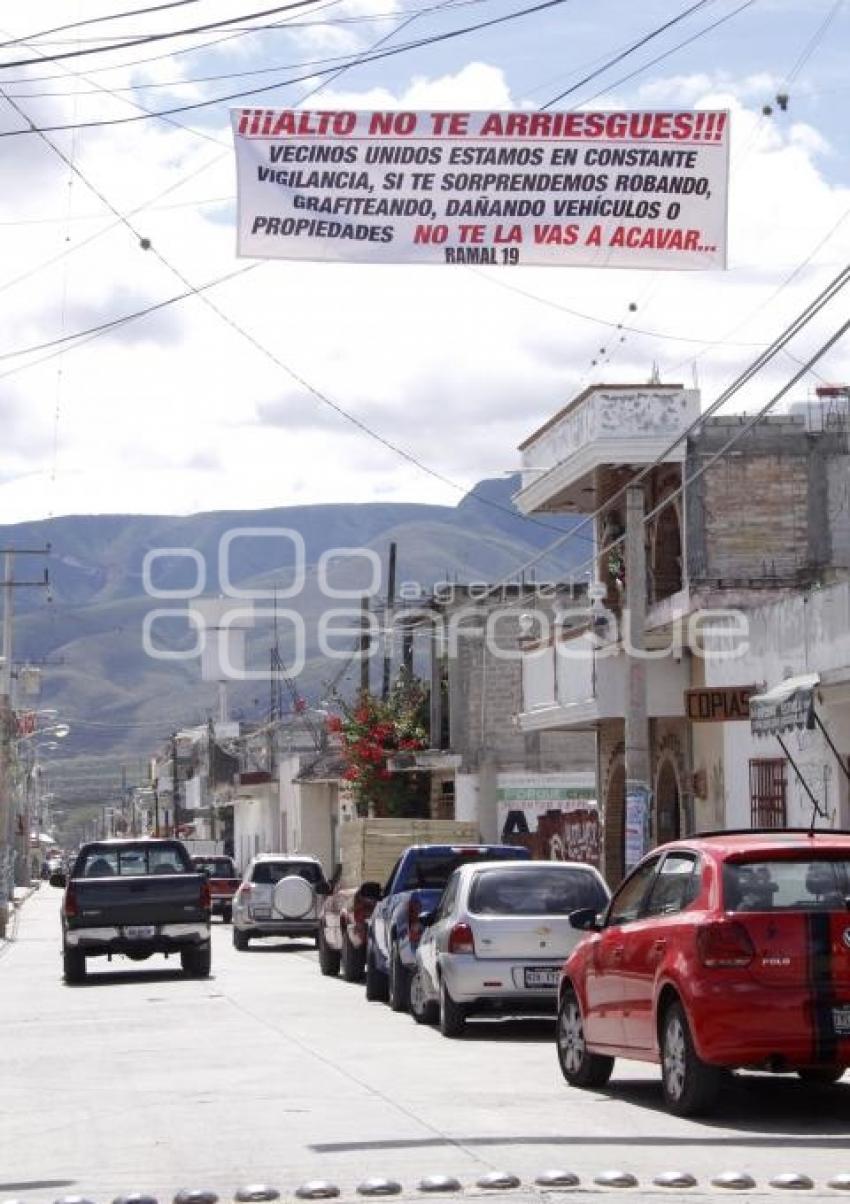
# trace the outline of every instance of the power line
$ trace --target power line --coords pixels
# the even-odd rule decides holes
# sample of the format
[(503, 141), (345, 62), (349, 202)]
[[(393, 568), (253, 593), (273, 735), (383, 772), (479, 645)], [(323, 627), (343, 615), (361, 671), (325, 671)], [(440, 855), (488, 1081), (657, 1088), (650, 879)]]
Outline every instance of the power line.
[(99, 17), (86, 19), (55, 27), (32, 34), (10, 39), (4, 42), (0, 42), (0, 49), (13, 45), (29, 42), (56, 33), (125, 18), (131, 16), (145, 15), (197, 3), (200, 0), (169, 0), (169, 2), (155, 6), (114, 13)]
[[(672, 451), (737, 393), (764, 367), (782, 351), (785, 344), (798, 334), (850, 281), (850, 266), (847, 266), (801, 311), (778, 337), (721, 393), (719, 397), (682, 432), (674, 438), (652, 462), (644, 467), (600, 506), (582, 519), (573, 531), (578, 532), (595, 523), (613, 504), (624, 496), (628, 488), (640, 483), (655, 468), (665, 461)], [(564, 534), (489, 588), (485, 598), (515, 580), (517, 576), (523, 574), (570, 539), (574, 532)], [(594, 564), (599, 553), (589, 563)]]
[(542, 112), (554, 104), (575, 92), (585, 84), (598, 77), (628, 56), (692, 14), (715, 2), (715, 0), (695, 0), (697, 1), (679, 14), (651, 31), (614, 56), (601, 66), (588, 74), (574, 84), (557, 94), (540, 107)]
[(55, 62), (128, 48), (138, 45), (143, 45), (212, 30), (224, 28), (231, 25), (238, 20), (258, 18), (313, 5), (317, 0), (290, 0), (287, 4), (192, 27), (155, 34), (149, 34), (139, 38), (131, 39), (108, 46), (93, 47), (44, 56), (42, 58), (14, 60), (0, 62), (0, 70), (24, 66), (38, 65), (43, 62)]
[[(29, 128), (0, 132), (0, 138), (16, 137), (33, 134), (58, 132), (73, 129), (87, 129), (129, 124), (220, 105), (228, 101), (270, 93), (291, 84), (331, 73), (330, 69), (325, 68), (257, 88), (244, 90), (151, 113), (146, 113), (133, 117), (104, 119), (83, 123), (70, 123), (37, 127), (31, 124)], [(571, 0), (542, 0), (532, 6), (441, 34), (430, 36), (404, 46), (358, 57), (352, 65), (359, 65), (384, 59), (398, 54), (451, 40), (487, 28), (499, 25), (530, 15), (561, 6)], [(316, 3), (316, 0), (297, 0), (298, 4)], [(700, 0), (701, 4), (712, 0)]]

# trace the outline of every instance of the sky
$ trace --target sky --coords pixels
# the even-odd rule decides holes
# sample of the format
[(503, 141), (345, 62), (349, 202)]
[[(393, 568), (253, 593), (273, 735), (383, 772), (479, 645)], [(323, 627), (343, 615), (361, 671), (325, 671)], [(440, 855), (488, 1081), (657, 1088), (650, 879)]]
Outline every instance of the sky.
[[(138, 0), (33, 0), (0, 20), (0, 523), (88, 513), (187, 513), (326, 502), (417, 501), (453, 504), (477, 481), (517, 467), (517, 444), (581, 390), (594, 383), (661, 381), (698, 385), (707, 406), (850, 259), (849, 3), (838, 0), (710, 0), (632, 53), (630, 46), (692, 7), (681, 0), (568, 0), (522, 17), (520, 0), (311, 0), (293, 11), (266, 15), (246, 0), (185, 0), (107, 21), (142, 5)], [(237, 258), (235, 231), (235, 167), (227, 94), (269, 86), (253, 103), (287, 108), (532, 110), (572, 88), (557, 108), (728, 109), (731, 114), (729, 269), (693, 272), (566, 268), (325, 264)], [(723, 412), (750, 410), (764, 403), (847, 317), (845, 290)], [(796, 385), (787, 401), (811, 399), (820, 383), (850, 383), (850, 340), (842, 342)], [(356, 56), (446, 34), (500, 16), (510, 20), (367, 63)], [(159, 37), (213, 22), (228, 22), (215, 30)], [(203, 106), (162, 118), (148, 114), (195, 104)]]

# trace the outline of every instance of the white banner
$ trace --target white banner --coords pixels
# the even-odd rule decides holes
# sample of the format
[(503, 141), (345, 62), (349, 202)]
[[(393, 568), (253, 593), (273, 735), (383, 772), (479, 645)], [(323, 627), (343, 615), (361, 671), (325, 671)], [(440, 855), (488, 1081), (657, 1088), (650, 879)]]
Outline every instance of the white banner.
[(238, 254), (247, 257), (350, 262), (568, 266), (666, 269), (712, 269), (725, 268), (729, 121), (727, 112), (383, 112), (241, 109), (232, 111), (238, 178)]

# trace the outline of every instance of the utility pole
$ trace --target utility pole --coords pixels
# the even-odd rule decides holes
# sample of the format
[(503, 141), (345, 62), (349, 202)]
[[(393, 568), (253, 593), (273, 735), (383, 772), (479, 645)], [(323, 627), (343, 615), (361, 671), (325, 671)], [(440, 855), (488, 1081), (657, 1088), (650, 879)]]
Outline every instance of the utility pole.
[(210, 832), (211, 840), (215, 841), (216, 835), (214, 792), (213, 794), (214, 782), (215, 738), (214, 721), (210, 715), (207, 726), (207, 760), (208, 764), (207, 779), (207, 786), (210, 808)]
[(178, 766), (178, 748), (177, 733), (173, 731), (171, 739), (172, 769), (172, 790), (173, 834), (176, 839), (178, 836), (179, 818), (179, 789)]
[(626, 495), (625, 573), (625, 629), (629, 643), (627, 666), (627, 690), (625, 722), (625, 847), (624, 868), (627, 873), (643, 856), (648, 849), (651, 799), (650, 773), (649, 726), (647, 710), (647, 662), (644, 655), (647, 600), (645, 531), (645, 496), (642, 486), (629, 486)]
[(371, 643), (369, 631), (369, 596), (364, 594), (361, 598), (361, 624), (362, 632), (359, 643), (360, 665), (360, 689), (362, 693), (368, 693), (370, 688), (370, 659)]
[(385, 616), (385, 648), (383, 664), (382, 689), (382, 699), (386, 701), (389, 697), (390, 687), (392, 645), (393, 625), (393, 614), (395, 597), (396, 562), (397, 544), (393, 541), (389, 546), (388, 580), (387, 587), (387, 602)]

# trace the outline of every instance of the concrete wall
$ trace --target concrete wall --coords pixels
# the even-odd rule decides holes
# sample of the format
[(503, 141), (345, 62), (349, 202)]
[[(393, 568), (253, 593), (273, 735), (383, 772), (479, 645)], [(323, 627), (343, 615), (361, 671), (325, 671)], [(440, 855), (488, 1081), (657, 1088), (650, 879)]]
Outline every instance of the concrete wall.
[[(780, 602), (747, 610), (750, 643), (745, 655), (729, 660), (708, 659), (703, 666), (706, 685), (756, 685), (769, 689), (788, 677), (817, 671), (823, 684), (817, 695), (817, 712), (842, 757), (850, 758), (850, 582), (795, 594)], [(754, 738), (746, 721), (719, 725), (722, 735), (704, 725), (694, 725), (695, 767), (708, 769), (710, 792), (721, 772), (726, 825), (747, 827), (750, 823), (749, 760), (783, 758), (782, 750), (774, 737)], [(792, 732), (786, 741), (806, 780), (827, 811), (830, 826), (850, 826), (850, 810), (846, 778), (819, 730)], [(789, 766), (787, 818), (790, 826), (808, 825), (812, 808), (803, 788)], [(722, 772), (717, 767), (717, 741), (722, 739)]]
[(255, 853), (279, 851), (279, 806), (274, 783), (270, 783), (268, 788), (260, 787), (252, 795), (234, 799), (234, 855), (240, 870), (244, 870)]

